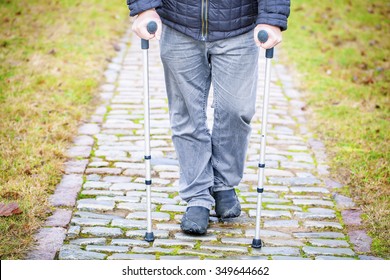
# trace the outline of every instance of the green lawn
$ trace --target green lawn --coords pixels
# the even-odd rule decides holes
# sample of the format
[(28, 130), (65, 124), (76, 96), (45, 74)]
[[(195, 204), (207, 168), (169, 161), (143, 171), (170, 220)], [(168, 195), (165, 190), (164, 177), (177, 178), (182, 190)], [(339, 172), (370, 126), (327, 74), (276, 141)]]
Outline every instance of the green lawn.
[(32, 235), (42, 224), (51, 211), (47, 199), (59, 182), (63, 172), (63, 164), (66, 159), (64, 154), (77, 130), (78, 125), (89, 117), (98, 102), (97, 95), (99, 83), (103, 78), (103, 72), (110, 58), (115, 55), (114, 45), (121, 37), (128, 24), (128, 10), (124, 0), (105, 1), (101, 0), (68, 0), (50, 1), (38, 0), (22, 1), (0, 0), (0, 167), (0, 202), (17, 201), (24, 214), (10, 217), (0, 217), (0, 259), (19, 259), (24, 257), (27, 249), (32, 241)]
[(311, 122), (318, 137), (323, 140), (328, 148), (333, 177), (348, 187), (347, 190), (364, 211), (364, 225), (373, 239), (373, 252), (379, 257), (390, 258), (390, 215), (389, 136), (390, 104), (389, 100), (390, 16), (390, 4), (386, 1), (365, 1), (361, 0), (349, 1), (335, 0), (331, 1), (293, 0), (289, 23), (289, 30), (284, 33), (283, 50), (286, 59), (285, 63), (290, 65), (292, 69), (298, 70), (301, 89), (306, 92), (307, 109), (314, 112)]

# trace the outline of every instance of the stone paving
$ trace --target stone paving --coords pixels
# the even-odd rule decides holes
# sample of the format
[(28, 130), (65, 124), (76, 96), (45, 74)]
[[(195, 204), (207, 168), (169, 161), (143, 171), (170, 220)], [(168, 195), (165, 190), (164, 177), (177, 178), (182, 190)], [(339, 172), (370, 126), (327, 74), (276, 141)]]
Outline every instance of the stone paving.
[[(146, 197), (144, 181), (144, 163), (142, 57), (138, 39), (128, 31), (121, 41), (121, 49), (109, 65), (105, 75), (106, 81), (101, 87), (102, 104), (98, 107), (88, 123), (82, 125), (72, 147), (68, 151), (69, 160), (66, 164), (66, 173), (50, 200), (56, 210), (37, 235), (37, 245), (28, 257), (32, 259), (146, 259), (296, 259), (300, 260), (321, 259), (367, 259), (368, 248), (354, 246), (353, 239), (348, 234), (343, 216), (349, 213), (346, 217), (358, 216), (351, 199), (333, 193), (333, 189), (341, 186), (328, 178), (328, 169), (324, 145), (313, 137), (306, 125), (307, 120), (301, 95), (294, 87), (293, 81), (286, 68), (276, 62), (273, 66), (268, 128), (266, 166), (266, 183), (263, 202), (261, 237), (265, 244), (261, 250), (251, 248), (250, 244), (254, 235), (255, 220), (257, 172), (260, 147), (261, 114), (263, 86), (263, 71), (259, 76), (257, 112), (253, 122), (251, 140), (247, 156), (245, 174), (241, 184), (237, 187), (243, 211), (239, 218), (219, 222), (213, 210), (207, 235), (198, 237), (184, 234), (180, 231), (180, 221), (187, 204), (181, 200), (178, 194), (179, 167), (171, 140), (166, 95), (157, 41), (152, 41), (149, 53), (150, 66), (152, 174), (153, 180), (152, 189), (153, 225), (156, 239), (152, 244), (143, 240), (146, 227)], [(355, 239), (363, 240), (368, 238), (364, 232), (355, 232)], [(264, 70), (264, 60), (261, 54), (259, 69)], [(209, 119), (212, 123), (212, 109), (209, 105)], [(356, 223), (356, 219), (349, 218), (351, 224)]]

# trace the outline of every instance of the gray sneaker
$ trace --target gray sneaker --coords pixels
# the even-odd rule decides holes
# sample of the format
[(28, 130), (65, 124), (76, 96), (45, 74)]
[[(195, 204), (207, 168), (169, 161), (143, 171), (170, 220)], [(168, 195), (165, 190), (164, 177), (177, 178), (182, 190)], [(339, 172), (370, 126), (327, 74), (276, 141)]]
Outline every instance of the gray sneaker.
[(187, 208), (186, 212), (183, 217), (181, 223), (181, 228), (185, 233), (197, 235), (201, 235), (206, 234), (209, 221), (209, 209), (199, 206), (193, 206)]
[(227, 190), (223, 191), (215, 192), (212, 194), (215, 200), (215, 209), (217, 217), (222, 218), (220, 219), (234, 218), (240, 216), (241, 212), (241, 206), (234, 189), (230, 189), (232, 190)]

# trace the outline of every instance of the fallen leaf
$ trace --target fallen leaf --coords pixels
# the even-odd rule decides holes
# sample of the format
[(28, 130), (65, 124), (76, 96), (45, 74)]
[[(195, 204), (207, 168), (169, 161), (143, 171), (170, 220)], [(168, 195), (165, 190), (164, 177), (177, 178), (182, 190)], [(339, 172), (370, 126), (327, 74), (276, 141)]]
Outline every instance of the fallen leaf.
[(365, 63), (361, 63), (359, 66), (359, 68), (363, 70), (367, 70), (368, 69), (368, 65)]
[(19, 207), (17, 203), (10, 203), (6, 205), (7, 204), (0, 203), (0, 216), (9, 216), (18, 214), (22, 213), (22, 212)]
[(374, 46), (378, 44), (378, 41), (376, 40), (370, 40), (369, 43), (370, 46)]
[[(9, 191), (4, 193), (1, 195), (2, 198), (7, 199), (17, 200), (20, 196), (19, 193), (13, 191)], [(23, 139), (18, 139), (16, 136), (15, 140), (19, 140), (19, 141)]]
[(305, 9), (301, 6), (299, 6), (295, 8), (294, 11), (297, 12), (302, 11)]

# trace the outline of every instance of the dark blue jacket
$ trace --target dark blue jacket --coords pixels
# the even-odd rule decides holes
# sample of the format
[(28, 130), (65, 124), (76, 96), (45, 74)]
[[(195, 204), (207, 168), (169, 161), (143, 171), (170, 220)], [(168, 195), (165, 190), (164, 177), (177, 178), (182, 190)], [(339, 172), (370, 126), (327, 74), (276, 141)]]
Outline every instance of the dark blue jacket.
[(256, 24), (267, 24), (281, 27), (282, 32), (287, 29), (287, 21), (290, 11), (290, 0), (191, 0), (126, 0), (130, 11), (130, 16), (134, 16), (146, 10), (155, 8), (160, 16), (163, 23), (197, 40), (208, 41), (215, 41), (221, 39), (232, 37), (248, 32), (254, 28)]

